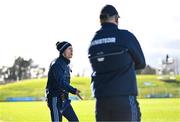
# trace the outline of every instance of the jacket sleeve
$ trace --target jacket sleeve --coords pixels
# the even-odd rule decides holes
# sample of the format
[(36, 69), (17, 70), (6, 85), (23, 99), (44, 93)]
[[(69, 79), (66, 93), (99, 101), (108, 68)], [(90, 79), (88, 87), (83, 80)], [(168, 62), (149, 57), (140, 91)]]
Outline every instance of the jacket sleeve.
[(58, 81), (59, 85), (60, 88), (64, 90), (73, 94), (75, 94), (77, 89), (73, 87), (65, 81), (64, 73), (61, 66), (57, 64), (52, 67), (53, 68), (53, 72), (54, 78)]
[(146, 64), (143, 52), (142, 51), (141, 47), (138, 41), (135, 36), (131, 33), (129, 33), (130, 35), (128, 37), (130, 41), (128, 41), (129, 43), (128, 42), (129, 47), (129, 51), (132, 58), (135, 64), (135, 68), (136, 70), (145, 68)]

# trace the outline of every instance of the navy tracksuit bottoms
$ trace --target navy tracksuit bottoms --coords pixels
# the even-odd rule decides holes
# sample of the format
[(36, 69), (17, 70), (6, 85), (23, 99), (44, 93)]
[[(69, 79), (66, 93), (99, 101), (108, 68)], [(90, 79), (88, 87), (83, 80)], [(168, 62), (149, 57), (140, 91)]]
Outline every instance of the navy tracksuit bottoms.
[(114, 97), (106, 97), (96, 98), (96, 121), (118, 121), (135, 122), (139, 122), (141, 118), (141, 114), (138, 102), (136, 99), (136, 96), (118, 96)]
[(62, 101), (60, 96), (53, 97), (51, 96), (47, 96), (47, 103), (51, 113), (51, 118), (52, 122), (58, 122), (62, 121), (62, 116), (63, 116), (69, 121), (74, 121), (78, 122), (79, 121), (70, 103), (70, 100), (67, 99), (67, 100), (63, 102), (64, 101)]

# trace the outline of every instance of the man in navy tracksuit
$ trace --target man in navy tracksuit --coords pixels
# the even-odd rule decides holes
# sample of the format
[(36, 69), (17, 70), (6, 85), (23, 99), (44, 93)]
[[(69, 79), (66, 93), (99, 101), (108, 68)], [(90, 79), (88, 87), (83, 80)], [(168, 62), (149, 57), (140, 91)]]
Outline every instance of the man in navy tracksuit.
[(78, 121), (78, 119), (70, 103), (69, 96), (69, 92), (73, 94), (75, 94), (81, 98), (79, 94), (80, 92), (79, 90), (75, 88), (70, 85), (70, 69), (68, 65), (70, 62), (70, 58), (72, 58), (73, 51), (72, 46), (70, 43), (63, 41), (65, 42), (58, 42), (56, 43), (57, 49), (60, 53), (60, 56), (53, 61), (51, 62), (50, 67), (48, 74), (48, 79), (46, 87), (47, 102), (51, 113), (51, 117), (52, 121), (62, 121), (62, 116), (66, 117), (69, 121)]
[(140, 121), (141, 117), (141, 114), (138, 102), (136, 96), (138, 95), (136, 79), (136, 74), (135, 70), (144, 68), (146, 64), (145, 63), (145, 59), (139, 43), (135, 36), (131, 32), (124, 30), (118, 29), (118, 20), (119, 16), (117, 10), (111, 5), (107, 5), (102, 8), (100, 15), (101, 29), (97, 31), (94, 37), (91, 42), (89, 49), (89, 59), (93, 70), (91, 83), (94, 95), (96, 99), (96, 121)]

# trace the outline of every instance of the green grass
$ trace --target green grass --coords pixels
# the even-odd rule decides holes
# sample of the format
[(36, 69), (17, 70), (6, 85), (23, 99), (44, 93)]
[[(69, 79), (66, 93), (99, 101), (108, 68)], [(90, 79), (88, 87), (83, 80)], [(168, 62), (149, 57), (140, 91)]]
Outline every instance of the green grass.
[(140, 98), (140, 103), (142, 114), (142, 118), (143, 122), (145, 121), (148, 122), (179, 122), (180, 120), (180, 100), (179, 98), (177, 99), (143, 99), (141, 100)]
[[(42, 102), (0, 102), (0, 122), (3, 121), (8, 122), (6, 121), (20, 122), (27, 121), (31, 122), (34, 121), (50, 121), (50, 117), (48, 107), (47, 109), (46, 103), (41, 101)], [(139, 99), (142, 113), (142, 122), (150, 122), (154, 121), (159, 122), (176, 122), (180, 121), (180, 99)], [(21, 81), (4, 85), (0, 85), (0, 101), (3, 101), (10, 97), (32, 97), (39, 98), (44, 97), (44, 91), (47, 81), (47, 77), (42, 79), (34, 79)], [(138, 75), (137, 77), (139, 93), (139, 98), (144, 98), (150, 94), (171, 94), (173, 98), (180, 97), (180, 75), (177, 76), (177, 82), (170, 82), (170, 83), (158, 80), (155, 75)], [(72, 104), (81, 122), (82, 121), (95, 121), (94, 116), (94, 101), (91, 95), (90, 84), (90, 78), (86, 77), (75, 77), (71, 79), (71, 84), (81, 90), (81, 94), (85, 100), (81, 101), (73, 101)], [(145, 85), (148, 83), (149, 85)]]
[[(46, 106), (46, 102), (0, 102), (0, 121), (5, 122), (35, 122), (49, 122), (50, 120), (50, 115), (48, 107)], [(180, 99), (174, 99), (170, 98), (172, 99), (139, 99), (140, 106), (142, 114), (142, 122), (179, 122), (180, 120)], [(82, 101), (72, 101), (72, 103), (73, 107), (79, 118), (80, 122), (90, 122), (95, 121), (94, 108), (95, 101), (93, 100), (84, 100)]]
[[(44, 97), (44, 93), (47, 80), (47, 78), (42, 78), (44, 79), (34, 79), (21, 81), (4, 85), (0, 85), (0, 101), (3, 101), (10, 97), (34, 97), (39, 98)], [(180, 75), (177, 76), (177, 80), (176, 82), (172, 82), (170, 83), (158, 80), (157, 81), (156, 75), (138, 75), (137, 77), (139, 93), (139, 97), (137, 98), (145, 98), (147, 95), (152, 94), (171, 94), (173, 98), (174, 97), (180, 97)], [(91, 95), (90, 80), (90, 78), (86, 77), (73, 77), (71, 80), (71, 84), (81, 90), (81, 95), (87, 100), (93, 99)], [(151, 85), (149, 86), (145, 85), (145, 83), (150, 83)]]
[(4, 85), (1, 85), (0, 88), (0, 100), (4, 100), (9, 97), (40, 97), (44, 96), (45, 90), (44, 90), (46, 82), (46, 78), (42, 79), (34, 79), (21, 81), (8, 84)]
[[(7, 98), (14, 97), (33, 97), (37, 98), (44, 97), (46, 82), (47, 82), (47, 78), (42, 78), (44, 79), (35, 79), (20, 81), (4, 85), (0, 85), (0, 101), (6, 100)], [(82, 77), (76, 77), (71, 79), (71, 82), (74, 87), (76, 87), (81, 90), (81, 94), (84, 98), (85, 99), (92, 99), (90, 88), (90, 78)]]
[[(176, 82), (167, 82), (159, 80), (158, 80), (156, 75), (138, 75), (137, 78), (138, 82), (139, 98), (143, 98), (150, 94), (159, 94), (159, 96), (163, 95), (164, 94), (171, 94), (173, 98), (174, 97), (180, 97), (180, 75), (177, 76), (177, 78)], [(148, 83), (152, 85), (149, 86), (144, 84)]]

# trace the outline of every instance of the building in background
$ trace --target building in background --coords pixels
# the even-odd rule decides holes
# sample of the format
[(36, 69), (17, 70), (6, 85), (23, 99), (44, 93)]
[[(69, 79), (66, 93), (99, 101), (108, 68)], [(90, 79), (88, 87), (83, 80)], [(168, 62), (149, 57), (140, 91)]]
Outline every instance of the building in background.
[(176, 80), (176, 76), (178, 71), (178, 63), (176, 59), (172, 57), (168, 57), (170, 56), (167, 54), (165, 59), (162, 59), (161, 63), (157, 69), (156, 73), (158, 77), (157, 78), (161, 80), (170, 81), (174, 81)]

